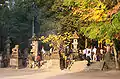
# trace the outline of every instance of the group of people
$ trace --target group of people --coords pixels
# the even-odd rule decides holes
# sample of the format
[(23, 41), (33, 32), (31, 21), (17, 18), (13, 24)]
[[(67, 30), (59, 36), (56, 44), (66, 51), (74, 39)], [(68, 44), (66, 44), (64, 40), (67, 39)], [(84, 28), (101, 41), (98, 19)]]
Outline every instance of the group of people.
[(69, 51), (69, 53), (65, 53), (65, 51), (63, 50), (59, 50), (60, 63), (60, 69), (63, 70), (69, 68), (70, 69), (72, 62), (73, 64), (72, 59), (73, 59), (71, 53), (73, 52)]
[(43, 56), (46, 52), (43, 46), (42, 45), (41, 51), (37, 53), (37, 57), (34, 52), (30, 52), (29, 56), (28, 57), (28, 64), (30, 65), (27, 65), (31, 68), (40, 67), (42, 65), (43, 61)]
[[(114, 57), (113, 47), (109, 45), (107, 45), (102, 48), (98, 48), (100, 47), (96, 48), (95, 45), (92, 49), (92, 47), (85, 48), (82, 53), (83, 55), (83, 59), (87, 60), (88, 61), (87, 66), (90, 66), (92, 60), (92, 62), (103, 60), (107, 60), (106, 59), (110, 60), (112, 57), (113, 55)], [(107, 55), (108, 54), (110, 55)]]
[[(85, 48), (85, 49), (80, 51), (79, 53), (83, 54), (82, 55), (82, 57), (83, 59), (88, 61), (87, 66), (90, 66), (91, 64), (91, 60), (93, 62), (102, 60), (106, 60), (104, 61), (111, 59), (110, 57), (115, 55), (114, 54), (112, 46), (108, 45), (107, 45), (102, 48), (98, 48), (100, 47), (96, 48), (95, 45), (92, 49), (92, 47)], [(75, 59), (74, 58), (72, 55), (74, 55), (71, 53), (73, 53), (72, 49), (67, 50), (69, 49), (66, 47), (66, 49), (61, 47), (59, 51), (60, 63), (60, 69), (62, 70), (68, 68), (68, 64), (72, 62), (70, 61)], [(46, 55), (46, 53), (43, 47), (41, 50), (42, 54), (38, 53), (37, 60), (38, 63), (39, 61), (38, 66), (42, 65), (40, 64), (41, 60), (43, 60), (42, 56), (45, 55)], [(31, 63), (33, 62), (30, 62), (30, 61), (34, 61), (35, 58), (34, 57), (31, 53), (29, 58), (32, 60), (28, 61)], [(51, 48), (49, 52), (50, 52), (50, 55), (52, 53), (53, 49)]]
[(97, 52), (97, 48), (95, 46), (93, 49), (89, 47), (83, 50), (84, 59), (86, 59), (88, 57), (93, 60), (95, 60), (93, 61), (97, 60), (97, 54), (96, 56)]
[(37, 56), (35, 56), (33, 52), (30, 52), (28, 59), (30, 61), (28, 61), (30, 69), (31, 68), (33, 68), (37, 66), (38, 67), (40, 67), (44, 64), (45, 60), (45, 56), (49, 55), (49, 57), (51, 55), (53, 51), (52, 46), (50, 49), (49, 54), (45, 51), (44, 46), (43, 45), (41, 49), (37, 54)]

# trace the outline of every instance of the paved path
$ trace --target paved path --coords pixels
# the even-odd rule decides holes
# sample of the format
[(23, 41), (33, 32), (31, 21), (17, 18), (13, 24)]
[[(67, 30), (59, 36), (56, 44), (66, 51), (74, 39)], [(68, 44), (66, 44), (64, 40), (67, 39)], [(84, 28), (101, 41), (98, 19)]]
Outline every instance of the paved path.
[(50, 69), (50, 67), (46, 67), (49, 68), (44, 70), (40, 69), (36, 70), (32, 69), (18, 69), (20, 70), (12, 69), (0, 69), (0, 79), (120, 79), (120, 74), (119, 76), (120, 72), (118, 71), (113, 70), (109, 71), (81, 71), (84, 70), (85, 66), (85, 62), (77, 62), (73, 65), (73, 69), (72, 67), (71, 71), (65, 70), (62, 71), (57, 68), (59, 67), (53, 67), (53, 69)]
[(0, 79), (120, 79), (120, 74), (119, 76), (120, 72), (119, 71), (111, 70), (113, 71), (108, 71), (100, 72), (102, 71), (87, 72), (74, 72), (63, 70), (65, 71), (48, 71), (32, 70), (27, 69), (25, 70), (18, 70), (6, 69), (8, 70), (4, 69), (0, 69)]

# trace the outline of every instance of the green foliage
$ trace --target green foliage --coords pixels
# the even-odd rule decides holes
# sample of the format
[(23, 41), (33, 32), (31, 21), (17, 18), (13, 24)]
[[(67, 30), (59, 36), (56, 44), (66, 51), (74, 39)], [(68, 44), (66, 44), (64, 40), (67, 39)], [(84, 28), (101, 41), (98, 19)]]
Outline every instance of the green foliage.
[(54, 5), (52, 7), (52, 11), (55, 12), (55, 19), (57, 24), (58, 22), (57, 26), (58, 24), (57, 28), (58, 27), (60, 32), (62, 33), (66, 32), (71, 31), (71, 32), (76, 30), (78, 27), (79, 23), (79, 19), (77, 17), (73, 16), (71, 16), (72, 11), (71, 7), (72, 9), (72, 5), (75, 5), (71, 2), (73, 2), (73, 0), (63, 0), (65, 1), (61, 0), (55, 0)]
[(83, 31), (84, 35), (85, 35), (90, 38), (95, 39), (99, 39), (97, 40), (104, 39), (112, 39), (110, 40), (115, 39), (114, 35), (118, 33), (119, 31), (120, 33), (120, 26), (119, 28), (120, 24), (120, 18), (119, 20), (120, 16), (120, 12), (118, 12), (118, 13), (114, 15), (111, 22), (105, 22), (93, 23), (89, 25), (91, 26), (87, 27), (84, 27), (80, 29), (82, 33)]
[(32, 27), (33, 17), (35, 17), (34, 21), (35, 25), (35, 32), (37, 36), (44, 32), (46, 32), (52, 29), (56, 29), (58, 27), (55, 27), (56, 23), (54, 21), (54, 17), (52, 11), (50, 11), (51, 8), (53, 4), (54, 0), (23, 0), (25, 1), (21, 0), (15, 0), (15, 4), (13, 6), (11, 1), (12, 0), (10, 0), (9, 7), (10, 5), (9, 9), (6, 3), (5, 6), (0, 6), (0, 36), (4, 36), (4, 41), (6, 40), (7, 36), (10, 36), (11, 39), (15, 41), (12, 41), (16, 44), (17, 43), (21, 45), (22, 43), (22, 46), (29, 45), (27, 44), (29, 40), (32, 36)]
[[(69, 31), (69, 32), (76, 31), (74, 30), (79, 31), (88, 37), (94, 39), (108, 38), (112, 39), (114, 38), (113, 35), (119, 32), (120, 28), (119, 25), (120, 17), (120, 13), (115, 14), (112, 18), (112, 21), (110, 22), (107, 17), (107, 12), (109, 8), (107, 7), (110, 7), (110, 9), (117, 3), (116, 0), (114, 2), (111, 0), (110, 1), (106, 0), (100, 2), (100, 0), (23, 0), (15, 0), (15, 4), (14, 7), (10, 1), (10, 8), (7, 7), (7, 4), (4, 3), (4, 0), (0, 0), (0, 3), (4, 4), (4, 6), (0, 6), (0, 26), (1, 30), (0, 32), (1, 36), (3, 33), (5, 38), (7, 38), (8, 35), (18, 43), (25, 42), (23, 41), (28, 41), (29, 37), (30, 39), (32, 35), (32, 27), (33, 17), (35, 17), (35, 30), (36, 30), (40, 31), (35, 34), (39, 35), (46, 32), (49, 34), (49, 31), (54, 32), (54, 31), (58, 31), (62, 34)], [(109, 3), (112, 2), (112, 4)]]
[(57, 21), (61, 24), (61, 28), (60, 26), (62, 32), (71, 31), (80, 31), (78, 30), (82, 27), (87, 27), (89, 26), (91, 22), (98, 21), (98, 22), (101, 21), (105, 21), (107, 17), (107, 14), (106, 7), (103, 3), (98, 0), (55, 0), (54, 4), (52, 8), (52, 12), (53, 10), (56, 14), (56, 17)]
[[(22, 1), (18, 1), (16, 0), (16, 1), (15, 5), (9, 8), (7, 6), (3, 7), (0, 11), (1, 16), (0, 17), (0, 24), (1, 30), (2, 30), (0, 34), (4, 37), (4, 39), (5, 41), (8, 35), (10, 38), (10, 39), (14, 40), (13, 43), (18, 44), (20, 45), (24, 43), (25, 44), (21, 46), (25, 46), (28, 42), (28, 40), (31, 36), (31, 27), (32, 29), (31, 23), (32, 19), (31, 19), (27, 16), (29, 15), (31, 11), (29, 9), (29, 4), (26, 4), (28, 3)], [(32, 15), (31, 16), (32, 18)]]

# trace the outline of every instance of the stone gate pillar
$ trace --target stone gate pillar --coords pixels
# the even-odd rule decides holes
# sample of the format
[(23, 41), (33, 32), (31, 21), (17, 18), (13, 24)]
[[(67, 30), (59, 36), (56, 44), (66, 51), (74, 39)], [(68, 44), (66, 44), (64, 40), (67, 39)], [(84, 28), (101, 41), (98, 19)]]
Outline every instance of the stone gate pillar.
[(33, 54), (35, 57), (35, 62), (37, 57), (38, 51), (38, 41), (34, 40), (32, 42), (32, 50)]
[(37, 38), (33, 37), (32, 40), (32, 41), (31, 47), (32, 45), (31, 53), (32, 51), (35, 58), (35, 62), (36, 61), (38, 53), (38, 42)]

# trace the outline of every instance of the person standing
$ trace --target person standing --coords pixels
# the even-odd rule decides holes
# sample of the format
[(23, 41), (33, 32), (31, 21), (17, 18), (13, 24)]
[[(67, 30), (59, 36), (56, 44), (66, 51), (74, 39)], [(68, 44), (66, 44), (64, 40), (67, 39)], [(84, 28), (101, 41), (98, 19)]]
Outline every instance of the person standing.
[(43, 45), (41, 50), (42, 54), (42, 57), (43, 61), (46, 55), (46, 53), (44, 49), (44, 47)]
[(51, 46), (49, 53), (50, 51), (50, 57), (52, 55), (53, 49)]
[(102, 47), (100, 50), (101, 58), (102, 61), (104, 56), (104, 51)]
[(59, 50), (60, 63), (60, 69), (63, 70), (65, 69), (65, 52), (64, 54), (63, 50)]
[(43, 46), (42, 45), (42, 49), (41, 50), (44, 55), (46, 53)]
[(103, 70), (106, 65), (107, 69), (109, 69), (109, 65), (111, 58), (110, 52), (111, 54), (110, 49), (110, 45), (107, 45), (106, 50), (106, 52), (104, 57), (104, 61), (102, 69)]
[(96, 61), (97, 59), (96, 54), (97, 50), (95, 46), (93, 49), (93, 61)]
[(88, 49), (87, 47), (86, 59), (88, 61), (87, 66), (90, 66), (91, 62), (89, 61), (92, 59), (91, 56), (91, 51), (90, 46)]

